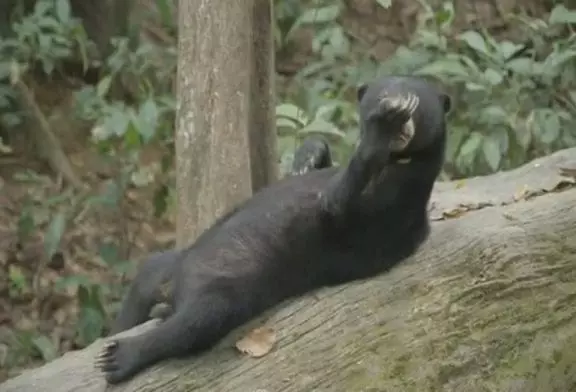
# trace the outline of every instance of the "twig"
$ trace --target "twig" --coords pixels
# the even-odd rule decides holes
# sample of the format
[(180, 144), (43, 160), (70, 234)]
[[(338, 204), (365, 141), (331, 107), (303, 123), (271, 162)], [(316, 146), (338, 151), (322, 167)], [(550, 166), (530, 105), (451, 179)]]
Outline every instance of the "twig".
[(49, 123), (36, 102), (31, 91), (21, 79), (14, 80), (13, 85), (20, 94), (22, 106), (26, 108), (31, 115), (32, 120), (35, 124), (29, 128), (35, 140), (35, 143), (39, 153), (43, 155), (54, 172), (62, 175), (65, 180), (78, 189), (82, 189), (83, 185), (79, 178), (75, 173), (66, 155), (65, 154), (59, 141), (52, 131)]

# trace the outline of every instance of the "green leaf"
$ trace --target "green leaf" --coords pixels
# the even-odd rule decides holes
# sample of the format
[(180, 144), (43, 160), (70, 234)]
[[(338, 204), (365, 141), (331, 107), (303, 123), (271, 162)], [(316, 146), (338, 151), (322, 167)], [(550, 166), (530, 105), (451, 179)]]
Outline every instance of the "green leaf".
[(41, 35), (39, 36), (38, 37), (38, 44), (40, 51), (45, 52), (49, 51), (52, 44), (52, 40), (50, 35)]
[(61, 22), (65, 23), (69, 21), (71, 13), (69, 0), (57, 0), (56, 5), (56, 14), (60, 22)]
[(19, 289), (23, 289), (27, 286), (26, 281), (26, 277), (23, 272), (21, 268), (16, 265), (10, 263), (8, 272), (10, 283)]
[(356, 146), (359, 140), (360, 130), (360, 129), (355, 127), (347, 130), (346, 130), (344, 139), (344, 143), (346, 146), (351, 148), (350, 153), (352, 152), (352, 151)]
[(447, 141), (446, 148), (446, 159), (450, 162), (454, 161), (459, 150), (463, 139), (469, 133), (468, 128), (461, 126), (455, 125), (450, 127), (450, 136)]
[(549, 19), (549, 24), (563, 24), (570, 23), (568, 24), (576, 23), (576, 11), (569, 10), (563, 5), (557, 5), (550, 14)]
[(113, 268), (114, 272), (119, 275), (125, 275), (133, 273), (136, 268), (135, 264), (129, 261), (122, 261), (124, 262), (119, 262), (114, 265)]
[(505, 67), (509, 70), (517, 74), (526, 76), (533, 75), (539, 75), (542, 71), (542, 64), (529, 58), (517, 58), (506, 62)]
[(420, 47), (436, 49), (444, 52), (446, 48), (447, 42), (446, 37), (436, 31), (421, 30), (417, 30), (416, 35), (413, 41), (413, 45), (416, 47)]
[(495, 134), (491, 134), (484, 138), (483, 139), (482, 148), (485, 160), (493, 171), (495, 171), (498, 169), (502, 157), (500, 149), (500, 143), (498, 139)]
[(104, 315), (100, 313), (97, 309), (90, 307), (82, 307), (79, 315), (79, 319), (77, 325), (77, 330), (80, 346), (86, 346), (90, 344), (101, 336), (104, 330), (105, 322)]
[(104, 97), (108, 92), (112, 81), (112, 77), (111, 75), (107, 75), (99, 81), (96, 90), (97, 95), (100, 97)]
[(276, 127), (278, 128), (282, 128), (297, 129), (298, 125), (294, 120), (286, 118), (277, 118), (276, 121)]
[(489, 55), (489, 51), (487, 47), (486, 43), (483, 37), (478, 33), (474, 31), (467, 31), (459, 35), (459, 39), (464, 41), (468, 46), (476, 51), (481, 53), (485, 55)]
[(137, 122), (137, 119), (134, 119), (128, 123), (127, 129), (123, 136), (124, 144), (129, 150), (133, 150), (137, 149), (141, 147), (141, 142), (140, 144), (141, 139), (140, 132), (141, 132), (135, 123)]
[(466, 157), (475, 156), (481, 144), (483, 138), (481, 134), (477, 132), (472, 132), (463, 144), (460, 150), (460, 155)]
[(483, 91), (487, 89), (487, 87), (483, 85), (476, 83), (472, 82), (469, 82), (465, 83), (465, 86), (468, 91), (476, 92), (479, 91)]
[(495, 70), (491, 68), (487, 68), (484, 72), (484, 76), (487, 82), (491, 84), (492, 86), (496, 86), (500, 84), (504, 79), (503, 75)]
[(452, 2), (444, 2), (442, 5), (442, 9), (436, 12), (434, 16), (437, 24), (442, 28), (446, 28), (446, 27), (450, 26), (453, 21), (455, 14), (454, 6)]
[(73, 32), (74, 41), (79, 53), (81, 60), (82, 60), (83, 70), (85, 72), (87, 71), (89, 66), (88, 47), (87, 48), (88, 41), (86, 37), (85, 31), (81, 28), (76, 28)]
[(505, 109), (501, 106), (497, 105), (491, 105), (483, 108), (478, 112), (478, 123), (490, 126), (495, 125), (504, 124), (509, 125), (509, 115)]
[(127, 113), (120, 108), (112, 107), (105, 117), (102, 125), (106, 131), (105, 134), (108, 136), (114, 134), (118, 136), (123, 136), (127, 132), (130, 121), (129, 112)]
[[(53, 33), (59, 31), (61, 27), (61, 23), (55, 18), (50, 15), (50, 16), (47, 15), (35, 21), (40, 30), (44, 30), (44, 33), (46, 29), (49, 33)], [(57, 35), (53, 35), (54, 39)]]
[(319, 106), (313, 118), (318, 118), (323, 119), (327, 121), (330, 121), (335, 118), (335, 116), (336, 112), (340, 109), (338, 104), (336, 102), (333, 102)]
[(556, 77), (560, 67), (564, 65), (565, 63), (570, 62), (576, 57), (576, 50), (570, 50), (558, 51), (554, 51), (548, 56), (544, 62), (543, 67), (543, 73), (551, 77)]
[(20, 240), (26, 239), (34, 230), (36, 221), (32, 212), (32, 209), (30, 205), (25, 205), (22, 209), (19, 217), (17, 226), (18, 228), (18, 236)]
[(38, 19), (43, 19), (49, 11), (52, 5), (51, 2), (45, 1), (37, 1), (35, 4), (34, 13), (33, 15)]
[(158, 9), (161, 19), (162, 23), (166, 26), (173, 26), (174, 21), (173, 20), (172, 8), (172, 4), (175, 4), (171, 1), (163, 0), (156, 0), (156, 8)]
[(510, 125), (500, 125), (495, 127), (492, 133), (494, 137), (498, 140), (499, 146), (500, 151), (502, 156), (501, 159), (505, 159), (507, 152), (510, 148)]
[(42, 61), (42, 66), (43, 70), (46, 75), (51, 75), (55, 68), (55, 62), (49, 59), (44, 59), (44, 61)]
[(102, 302), (101, 291), (101, 285), (97, 284), (91, 284), (79, 287), (78, 294), (79, 305), (83, 308), (91, 307), (101, 313), (105, 312), (104, 311), (104, 307)]
[(316, 24), (321, 23), (332, 22), (336, 20), (340, 14), (341, 8), (339, 4), (335, 4), (333, 5), (310, 9), (304, 12), (297, 20), (295, 24), (299, 26), (303, 24)]
[(276, 116), (282, 118), (287, 118), (292, 120), (298, 123), (303, 127), (309, 120), (304, 110), (295, 105), (286, 103), (276, 106)]
[(44, 335), (40, 335), (32, 339), (32, 344), (35, 349), (39, 352), (41, 356), (44, 361), (49, 361), (57, 357), (58, 354), (57, 349), (54, 344), (49, 338)]
[(534, 118), (538, 127), (538, 134), (540, 141), (546, 144), (550, 144), (558, 139), (560, 135), (561, 127), (560, 120), (557, 114), (553, 110), (549, 109), (537, 109), (533, 111), (535, 116)]
[(464, 78), (468, 78), (470, 74), (469, 70), (457, 60), (439, 60), (415, 70), (414, 74), (419, 75), (424, 75), (437, 76), (442, 75), (455, 76), (459, 76)]
[(336, 53), (340, 55), (344, 55), (350, 52), (350, 42), (345, 34), (344, 30), (341, 26), (337, 26), (333, 28), (332, 27), (329, 41)]
[(48, 259), (51, 259), (58, 249), (63, 235), (65, 230), (66, 222), (66, 215), (63, 211), (59, 211), (52, 219), (46, 231), (44, 238), (44, 243), (45, 253)]
[(508, 60), (511, 56), (524, 47), (524, 45), (518, 44), (512, 42), (507, 40), (502, 40), (504, 41), (499, 42), (497, 46), (498, 51), (500, 54), (503, 60)]
[(137, 129), (139, 133), (143, 138), (145, 142), (150, 141), (154, 135), (157, 126), (160, 113), (156, 104), (152, 98), (148, 98), (145, 102), (140, 108), (137, 118), (137, 122), (138, 124)]
[(291, 135), (288, 135), (284, 136), (279, 136), (277, 139), (277, 147), (280, 154), (284, 154), (283, 153), (288, 151), (292, 153), (293, 153), (296, 146), (296, 140), (295, 136)]
[(470, 56), (460, 55), (455, 55), (447, 54), (446, 57), (453, 56), (461, 61), (469, 70), (469, 75), (475, 76), (476, 75), (481, 76), (482, 72), (479, 66), (476, 62), (476, 61), (469, 57)]
[(68, 289), (69, 288), (74, 288), (82, 286), (88, 286), (90, 283), (90, 279), (83, 275), (71, 275), (73, 276), (63, 277), (59, 278), (55, 283), (54, 288), (59, 291)]
[(317, 118), (313, 121), (307, 125), (298, 132), (299, 135), (305, 135), (313, 133), (317, 133), (329, 136), (335, 136), (339, 138), (344, 138), (345, 134), (341, 131), (333, 124), (320, 118)]
[(386, 9), (390, 8), (392, 4), (392, 0), (376, 0), (377, 4)]
[(105, 243), (99, 246), (99, 254), (102, 259), (107, 265), (112, 266), (119, 261), (119, 251), (117, 245), (113, 243)]

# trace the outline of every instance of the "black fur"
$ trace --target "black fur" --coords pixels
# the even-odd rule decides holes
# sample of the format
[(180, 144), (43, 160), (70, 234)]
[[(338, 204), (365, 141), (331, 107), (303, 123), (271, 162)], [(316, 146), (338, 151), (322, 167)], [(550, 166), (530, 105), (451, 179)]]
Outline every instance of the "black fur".
[[(364, 84), (358, 88), (359, 109), (361, 122), (360, 142), (347, 167), (331, 179), (322, 201), (323, 208), (331, 212), (334, 217), (361, 220), (382, 208), (390, 210), (389, 205), (397, 203), (399, 208), (404, 204), (403, 200), (415, 204), (426, 204), (433, 184), (441, 169), (443, 163), (446, 135), (445, 116), (451, 108), (451, 98), (422, 79), (410, 77), (386, 77), (369, 84)], [(417, 108), (410, 117), (406, 112), (387, 109), (378, 103), (384, 98), (402, 97), (410, 93), (416, 95), (420, 101)], [(394, 151), (389, 147), (392, 140), (398, 136), (400, 125), (405, 123), (411, 117), (416, 132), (409, 144), (401, 151)], [(393, 164), (410, 158), (410, 164)], [(369, 197), (360, 197), (368, 191), (374, 193)], [(343, 214), (346, 208), (355, 213)], [(401, 219), (404, 209), (396, 219)]]
[(294, 155), (291, 173), (293, 175), (299, 175), (304, 174), (310, 171), (320, 169), (332, 167), (332, 158), (328, 143), (323, 137), (308, 137), (303, 142)]
[[(173, 288), (172, 286), (174, 273), (176, 266), (180, 259), (180, 252), (171, 250), (156, 253), (152, 255), (141, 264), (139, 269), (122, 302), (121, 308), (111, 329), (110, 334), (112, 335), (131, 328), (135, 326), (143, 323), (151, 318), (150, 314), (153, 307), (160, 303), (173, 304)], [(166, 311), (154, 316), (164, 319), (170, 315)]]
[[(389, 269), (415, 252), (428, 236), (429, 226), (426, 208), (433, 184), (442, 166), (445, 140), (445, 108), (450, 99), (422, 80), (406, 77), (387, 77), (358, 89), (362, 125), (360, 142), (348, 165), (342, 169), (328, 168), (286, 178), (262, 190), (201, 235), (195, 244), (181, 251), (167, 252), (155, 260), (169, 259), (166, 269), (145, 265), (129, 291), (114, 332), (128, 328), (143, 319), (144, 309), (156, 296), (154, 287), (170, 276), (173, 313), (155, 329), (139, 336), (109, 340), (96, 361), (109, 383), (117, 383), (127, 379), (144, 368), (166, 358), (197, 354), (210, 348), (234, 329), (287, 298), (298, 296), (322, 286), (330, 286), (373, 276)], [(415, 126), (413, 138), (405, 144), (406, 124), (411, 118)], [(386, 93), (390, 97), (402, 97), (400, 102), (392, 102), (380, 99)], [(416, 109), (411, 100), (415, 95), (419, 100)], [(129, 310), (133, 305), (140, 310)]]
[[(172, 250), (154, 253), (142, 263), (134, 280), (122, 302), (120, 311), (117, 316), (110, 331), (110, 336), (143, 323), (153, 318), (165, 319), (171, 315), (174, 309), (169, 305), (173, 302), (171, 285), (176, 264), (180, 259), (181, 252)], [(295, 153), (291, 174), (300, 175), (314, 170), (332, 167), (331, 155), (328, 143), (324, 138), (311, 136), (305, 139)], [(217, 230), (220, 226), (235, 210), (220, 218), (211, 228), (212, 231)]]

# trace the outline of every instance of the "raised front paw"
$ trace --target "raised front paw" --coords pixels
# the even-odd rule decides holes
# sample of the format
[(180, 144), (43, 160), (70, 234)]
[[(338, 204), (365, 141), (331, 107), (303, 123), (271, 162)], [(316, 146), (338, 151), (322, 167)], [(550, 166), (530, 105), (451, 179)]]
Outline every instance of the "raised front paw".
[(104, 344), (102, 349), (96, 359), (95, 366), (105, 374), (105, 378), (109, 384), (115, 384), (123, 381), (129, 378), (139, 370), (138, 357), (136, 350), (132, 348), (129, 341), (121, 340), (113, 340)]
[(388, 96), (386, 95), (382, 97), (379, 103), (382, 115), (387, 122), (400, 125), (408, 122), (419, 104), (419, 97), (411, 92), (404, 95)]

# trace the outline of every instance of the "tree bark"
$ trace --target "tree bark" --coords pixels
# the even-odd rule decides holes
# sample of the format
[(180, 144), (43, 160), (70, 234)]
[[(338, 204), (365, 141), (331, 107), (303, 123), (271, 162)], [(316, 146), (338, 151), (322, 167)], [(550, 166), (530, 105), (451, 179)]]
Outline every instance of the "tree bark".
[(254, 53), (252, 27), (253, 16), (252, 1), (198, 0), (180, 0), (178, 9), (179, 17), (179, 51), (177, 85), (178, 104), (177, 108), (176, 153), (177, 189), (178, 197), (177, 246), (182, 247), (194, 241), (198, 235), (211, 225), (215, 218), (250, 196), (252, 191), (248, 130), (251, 94), (251, 73)]
[(277, 141), (275, 125), (275, 52), (273, 36), (273, 0), (253, 0), (253, 18), (252, 22), (253, 40), (253, 55), (251, 79), (250, 117), (248, 127), (249, 136), (252, 182), (252, 191), (255, 192), (275, 181), (278, 177), (278, 164)]
[[(278, 339), (275, 348), (260, 360), (241, 356), (231, 347), (241, 331), (236, 331), (211, 352), (196, 358), (166, 361), (151, 368), (122, 385), (109, 387), (108, 391), (212, 391), (273, 392), (332, 391), (473, 392), (477, 391), (564, 392), (576, 390), (576, 192), (573, 179), (559, 175), (558, 167), (576, 167), (576, 149), (567, 149), (512, 171), (456, 182), (438, 183), (433, 196), (431, 213), (435, 220), (430, 238), (417, 254), (390, 272), (368, 280), (322, 290), (278, 307), (265, 317), (252, 321), (251, 328), (264, 322), (274, 329)], [(90, 346), (23, 374), (0, 385), (1, 392), (70, 391), (104, 391), (105, 381), (93, 368), (94, 357), (104, 342), (100, 339)], [(133, 334), (154, 326), (154, 321), (126, 332)]]

